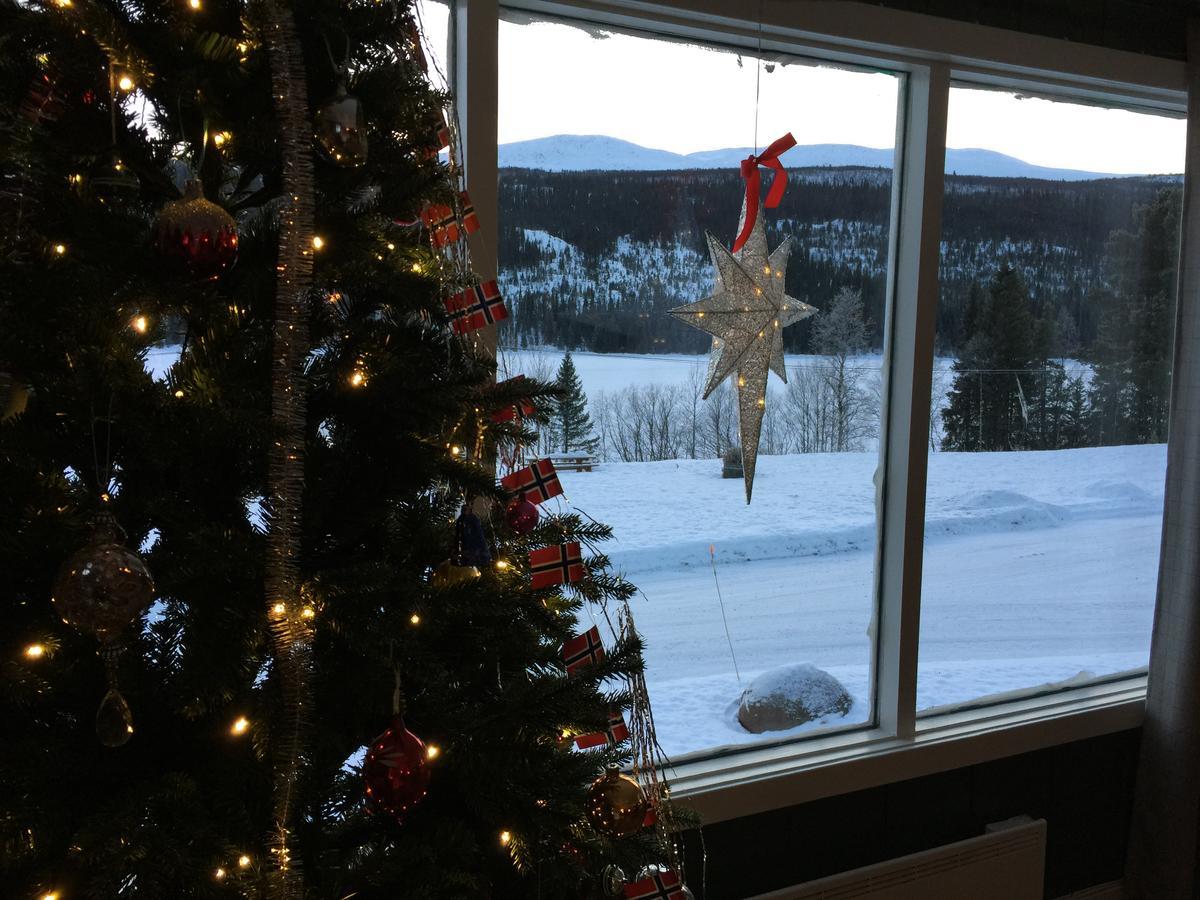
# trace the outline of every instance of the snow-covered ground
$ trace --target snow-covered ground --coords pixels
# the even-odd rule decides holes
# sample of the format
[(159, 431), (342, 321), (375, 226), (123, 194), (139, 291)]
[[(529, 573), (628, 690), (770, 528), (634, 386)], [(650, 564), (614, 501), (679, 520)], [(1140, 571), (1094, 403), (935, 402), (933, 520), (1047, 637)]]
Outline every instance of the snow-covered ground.
[[(592, 473), (562, 473), (569, 506), (616, 527), (608, 549), (616, 567), (642, 590), (633, 611), (648, 645), (648, 675), (660, 740), (670, 755), (784, 736), (778, 732), (754, 737), (738, 727), (734, 714), (739, 688), (724, 631), (708, 547), (714, 546), (721, 591), (742, 683), (770, 668), (807, 660), (840, 678), (856, 700), (848, 717), (797, 729), (862, 722), (868, 718), (875, 549), (875, 453), (760, 457), (753, 505), (745, 506), (740, 479), (723, 480), (717, 460), (606, 464)], [(1158, 553), (1165, 447), (1152, 445), (1043, 452), (962, 454), (934, 453), (930, 458), (917, 707), (927, 709), (1084, 676), (1103, 676), (1145, 665), (1148, 653)]]
[[(707, 372), (708, 355), (670, 354), (629, 354), (574, 351), (572, 357), (586, 394), (590, 396), (604, 392), (611, 393), (632, 385), (688, 385), (694, 371)], [(501, 377), (518, 374), (553, 379), (564, 354), (562, 349), (541, 349), (502, 350), (500, 360)], [(785, 362), (789, 371), (801, 366), (824, 363), (823, 357), (787, 353)], [(857, 356), (852, 365), (865, 370), (882, 370), (882, 356), (876, 352)], [(952, 376), (953, 358), (937, 357), (934, 364), (935, 377), (940, 376), (948, 389)], [(1073, 375), (1089, 373), (1086, 366), (1074, 360), (1064, 360), (1068, 373)], [(767, 383), (771, 392), (782, 390), (785, 385), (772, 375)]]

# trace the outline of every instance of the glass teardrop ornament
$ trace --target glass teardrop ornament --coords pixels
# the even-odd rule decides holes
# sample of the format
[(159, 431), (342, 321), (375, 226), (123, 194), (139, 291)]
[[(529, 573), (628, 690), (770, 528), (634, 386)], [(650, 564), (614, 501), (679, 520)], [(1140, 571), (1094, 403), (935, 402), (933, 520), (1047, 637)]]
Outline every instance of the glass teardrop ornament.
[(110, 688), (104, 696), (96, 715), (96, 733), (101, 743), (106, 747), (117, 748), (128, 742), (133, 733), (132, 713), (124, 697), (114, 688)]

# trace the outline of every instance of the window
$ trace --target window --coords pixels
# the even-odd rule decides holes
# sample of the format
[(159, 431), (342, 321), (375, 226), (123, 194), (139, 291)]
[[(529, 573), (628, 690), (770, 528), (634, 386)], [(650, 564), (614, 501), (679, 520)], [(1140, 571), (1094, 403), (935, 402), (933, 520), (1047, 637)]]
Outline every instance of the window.
[[(676, 788), (711, 821), (990, 758), (981, 735), (1003, 730), (1005, 746), (1031, 749), (1140, 722), (1161, 508), (1161, 429), (1166, 410), (1128, 382), (1170, 383), (1163, 329), (1173, 300), (1144, 292), (1155, 277), (1165, 287), (1171, 232), (1169, 194), (1182, 167), (1186, 78), (1183, 64), (1072, 43), (996, 41), (992, 28), (958, 24), (954, 44), (937, 21), (892, 10), (849, 17), (820, 5), (770, 7), (761, 25), (731, 0), (664, 7), (515, 0), (499, 11), (497, 83), (490, 78), (492, 7), (458, 4), (474, 71), (454, 86), (474, 137), (499, 131), (499, 208), (475, 204), (499, 229), (499, 278), (514, 319), (500, 333), (500, 373), (555, 377), (568, 347), (592, 421), (600, 468), (564, 476), (572, 507), (617, 527), (613, 560), (647, 596), (634, 610), (651, 647), (649, 681)], [(727, 387), (699, 401), (709, 340), (664, 314), (674, 305), (705, 296), (713, 284), (702, 233), (709, 228), (728, 247), (741, 196), (736, 161), (789, 129), (808, 147), (784, 157), (791, 179), (782, 207), (767, 213), (770, 244), (793, 237), (788, 292), (827, 311), (844, 283), (861, 292), (868, 350), (833, 364), (816, 348), (815, 317), (786, 330), (788, 386), (771, 380), (754, 504), (747, 509), (718, 492), (739, 493), (714, 455), (737, 441)], [(850, 712), (781, 731), (750, 735), (738, 723), (736, 698), (755, 674), (807, 661), (842, 680), (852, 699)], [(976, 326), (1005, 263), (1020, 275), (1020, 289), (1003, 295), (1050, 350), (982, 365), (963, 336)], [(857, 400), (854, 428), (830, 428), (827, 372), (842, 371)], [(467, 172), (477, 185), (494, 177), (490, 140), (468, 153)], [(950, 98), (946, 185), (927, 178), (927, 153), (940, 153)], [(1017, 432), (1004, 449), (985, 446), (998, 428)], [(944, 218), (940, 253), (928, 230)], [(548, 439), (531, 454), (562, 452)]]
[[(561, 474), (571, 507), (615, 527), (611, 560), (645, 597), (633, 609), (647, 644), (648, 676), (660, 742), (671, 757), (872, 722), (872, 624), (875, 607), (876, 494), (891, 193), (899, 77), (890, 74), (819, 66), (795, 58), (759, 59), (701, 45), (599, 30), (565, 22), (525, 20), (499, 23), (499, 279), (513, 319), (500, 333), (500, 377), (522, 373), (550, 381), (560, 376), (569, 350), (591, 425), (572, 437), (571, 426), (545, 429), (535, 455), (596, 457), (597, 468)], [(710, 337), (670, 317), (668, 309), (709, 296), (714, 276), (704, 236), (710, 230), (727, 248), (733, 240), (744, 191), (738, 161), (790, 130), (802, 145), (782, 157), (790, 177), (782, 205), (765, 213), (769, 246), (792, 239), (785, 289), (820, 312), (784, 331), (788, 383), (771, 376), (752, 505), (744, 502), (735, 389), (727, 382), (702, 401)], [(788, 702), (738, 707), (751, 684), (759, 697), (775, 692)]]
[(1184, 147), (1183, 120), (953, 86), (950, 96), (942, 243), (941, 278), (927, 492), (917, 706), (927, 712), (960, 702), (986, 702), (1009, 692), (1047, 690), (1143, 669), (1148, 663), (1160, 544)]

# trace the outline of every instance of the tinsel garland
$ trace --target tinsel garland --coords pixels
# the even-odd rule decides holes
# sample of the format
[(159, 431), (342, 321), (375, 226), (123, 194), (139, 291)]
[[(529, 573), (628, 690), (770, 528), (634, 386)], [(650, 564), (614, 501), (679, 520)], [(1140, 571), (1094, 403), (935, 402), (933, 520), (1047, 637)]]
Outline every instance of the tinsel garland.
[(306, 394), (301, 371), (309, 350), (307, 303), (313, 277), (314, 180), (306, 81), (302, 51), (292, 12), (286, 5), (267, 0), (261, 6), (281, 150), (282, 182), (272, 356), (271, 403), (272, 443), (269, 452), (266, 503), (269, 524), (264, 575), (265, 598), (274, 646), (274, 673), (280, 685), (282, 707), (278, 726), (272, 730), (274, 825), (269, 841), (274, 860), (270, 893), (277, 898), (301, 898), (305, 892), (299, 861), (292, 859), (290, 835), (308, 725), (308, 705), (312, 666), (310, 631), (299, 613), (301, 604), (297, 562), (300, 549), (306, 415)]

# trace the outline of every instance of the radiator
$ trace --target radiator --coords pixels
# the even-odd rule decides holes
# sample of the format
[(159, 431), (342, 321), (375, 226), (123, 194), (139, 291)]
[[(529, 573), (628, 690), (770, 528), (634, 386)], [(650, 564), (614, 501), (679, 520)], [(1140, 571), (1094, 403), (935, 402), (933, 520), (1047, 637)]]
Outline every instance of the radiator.
[(1037, 820), (959, 842), (761, 895), (750, 900), (1042, 900), (1046, 833), (1046, 821)]

